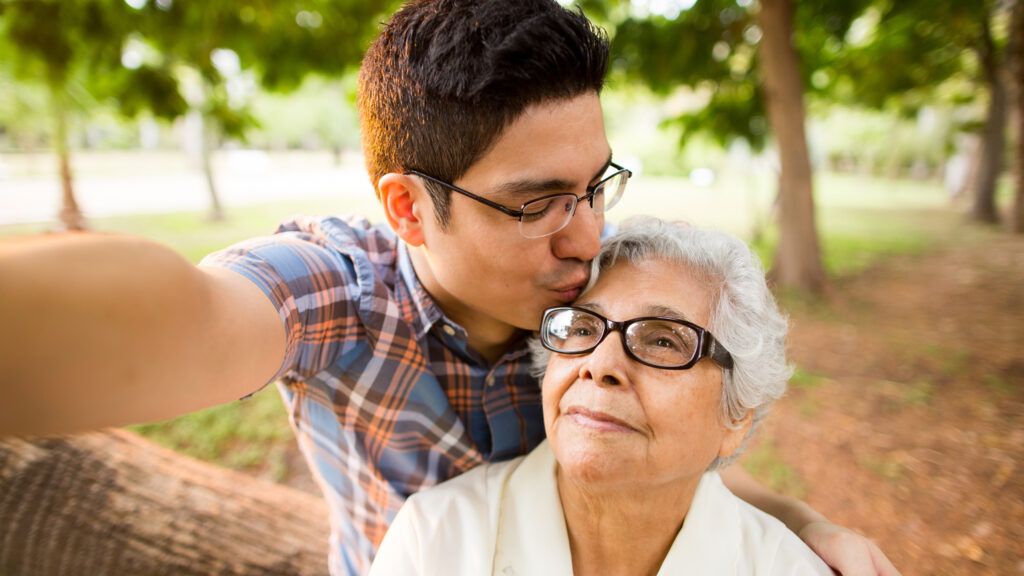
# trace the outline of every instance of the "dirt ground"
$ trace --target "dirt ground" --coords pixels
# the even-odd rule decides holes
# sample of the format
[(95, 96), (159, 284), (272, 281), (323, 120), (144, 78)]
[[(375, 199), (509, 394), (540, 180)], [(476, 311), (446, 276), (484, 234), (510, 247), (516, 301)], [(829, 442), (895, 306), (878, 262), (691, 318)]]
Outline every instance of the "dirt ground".
[[(801, 497), (836, 522), (865, 533), (878, 542), (904, 575), (1024, 575), (1024, 262), (1024, 239), (991, 233), (979, 239), (970, 234), (971, 240), (923, 255), (889, 257), (855, 277), (833, 282), (824, 301), (815, 303), (786, 302), (791, 317), (790, 356), (799, 369), (785, 397), (777, 403), (745, 459), (745, 465), (770, 486)], [(295, 448), (288, 455), (288, 485), (312, 492), (317, 491)]]
[(834, 283), (824, 303), (792, 307), (791, 359), (801, 368), (785, 398), (777, 404), (750, 456), (765, 470), (833, 520), (874, 537), (905, 576), (954, 574), (987, 575), (1024, 574), (1024, 277), (1024, 238), (991, 235), (925, 255), (893, 257), (853, 278)]

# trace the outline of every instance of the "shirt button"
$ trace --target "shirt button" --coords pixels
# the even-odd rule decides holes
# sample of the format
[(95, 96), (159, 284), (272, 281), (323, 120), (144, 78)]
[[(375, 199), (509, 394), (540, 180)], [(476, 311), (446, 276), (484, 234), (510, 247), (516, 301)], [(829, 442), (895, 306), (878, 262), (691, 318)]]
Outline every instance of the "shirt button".
[(485, 384), (489, 387), (494, 385), (495, 379), (493, 375), (488, 375), (485, 380)]
[(455, 334), (455, 329), (450, 325), (445, 324), (442, 328), (444, 332), (450, 336), (454, 336)]

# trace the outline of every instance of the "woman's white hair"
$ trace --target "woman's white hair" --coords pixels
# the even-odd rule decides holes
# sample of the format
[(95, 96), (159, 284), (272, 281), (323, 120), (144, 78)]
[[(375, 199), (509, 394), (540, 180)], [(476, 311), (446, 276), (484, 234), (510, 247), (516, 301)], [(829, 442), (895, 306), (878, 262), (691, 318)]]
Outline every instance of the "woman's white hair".
[[(664, 261), (683, 265), (711, 290), (710, 321), (707, 328), (731, 354), (734, 362), (733, 369), (724, 369), (721, 404), (723, 422), (730, 427), (737, 427), (748, 412), (753, 412), (753, 423), (740, 447), (727, 458), (716, 458), (708, 468), (712, 470), (727, 465), (739, 455), (773, 402), (781, 396), (793, 371), (785, 359), (785, 339), (787, 331), (787, 318), (780, 312), (768, 287), (760, 261), (741, 240), (727, 233), (649, 217), (635, 217), (624, 222), (617, 233), (606, 241), (595, 261), (590, 286), (596, 282), (601, 272), (623, 261), (635, 264), (652, 261)], [(542, 379), (550, 353), (534, 342), (534, 373)]]

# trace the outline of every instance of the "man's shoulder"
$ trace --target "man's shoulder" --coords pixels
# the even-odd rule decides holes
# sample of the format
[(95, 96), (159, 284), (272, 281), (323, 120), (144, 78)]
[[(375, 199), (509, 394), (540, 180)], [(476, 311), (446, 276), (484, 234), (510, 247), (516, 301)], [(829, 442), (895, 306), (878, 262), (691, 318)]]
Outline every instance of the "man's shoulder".
[(272, 276), (278, 281), (290, 281), (296, 278), (318, 275), (330, 284), (342, 281), (356, 281), (360, 284), (373, 284), (379, 281), (392, 282), (397, 265), (399, 240), (387, 225), (373, 224), (362, 216), (296, 216), (281, 222), (273, 234), (245, 239), (219, 251), (208, 254), (199, 265), (231, 268), (251, 278), (262, 275)]
[(296, 236), (328, 246), (344, 250), (356, 249), (370, 252), (392, 252), (397, 248), (398, 238), (387, 224), (374, 224), (361, 215), (338, 215), (334, 216), (294, 216), (280, 222), (275, 235), (271, 237)]

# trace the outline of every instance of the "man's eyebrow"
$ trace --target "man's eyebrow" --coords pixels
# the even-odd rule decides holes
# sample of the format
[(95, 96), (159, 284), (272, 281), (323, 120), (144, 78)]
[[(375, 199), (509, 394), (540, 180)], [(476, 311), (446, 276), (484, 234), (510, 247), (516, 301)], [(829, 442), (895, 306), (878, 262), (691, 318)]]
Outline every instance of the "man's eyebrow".
[(530, 193), (533, 194), (551, 192), (561, 192), (572, 190), (577, 184), (568, 180), (555, 178), (543, 180), (527, 179), (516, 180), (503, 183), (494, 188), (492, 193), (496, 195), (512, 196)]
[[(578, 182), (557, 178), (539, 180), (527, 178), (507, 182), (500, 184), (493, 189), (492, 194), (498, 195), (511, 196), (527, 194), (565, 192), (570, 191), (578, 187)], [(608, 158), (587, 184), (593, 182), (599, 178), (606, 172), (612, 161), (612, 157), (610, 153)]]

